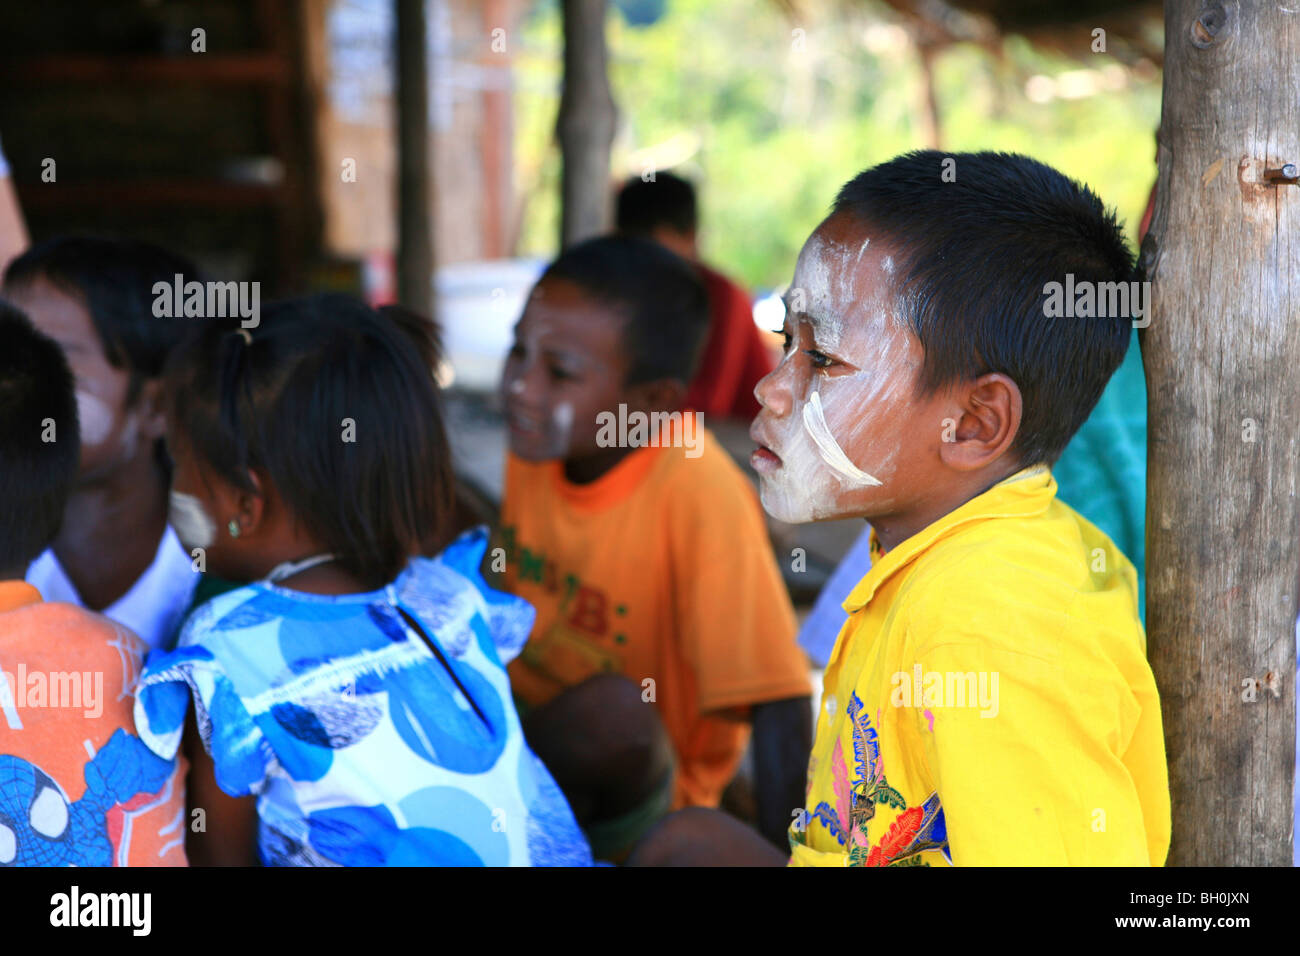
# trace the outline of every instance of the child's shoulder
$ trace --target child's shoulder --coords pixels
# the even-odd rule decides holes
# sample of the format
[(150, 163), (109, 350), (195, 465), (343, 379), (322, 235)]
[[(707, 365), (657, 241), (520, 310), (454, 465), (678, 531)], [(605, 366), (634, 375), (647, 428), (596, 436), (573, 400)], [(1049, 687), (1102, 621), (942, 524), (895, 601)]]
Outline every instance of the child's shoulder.
[(73, 604), (61, 602), (42, 602), (28, 605), (6, 613), (3, 617), (6, 642), (10, 646), (26, 637), (38, 639), (38, 645), (32, 648), (50, 656), (61, 655), (84, 662), (93, 649), (102, 649), (103, 655), (117, 655), (119, 651), (141, 657), (147, 652), (147, 646), (132, 630), (99, 613)]
[(257, 621), (270, 620), (277, 616), (275, 609), (262, 606), (268, 603), (286, 605), (290, 603), (252, 585), (242, 585), (221, 593), (195, 606), (186, 619), (177, 642), (178, 648), (199, 643), (206, 637), (214, 632), (239, 629), (249, 626)]
[[(1030, 587), (1072, 593), (1097, 589), (1132, 565), (1104, 533), (1062, 502), (1054, 499), (1043, 512), (1020, 515), (1000, 515), (955, 527), (935, 541), (918, 559), (916, 578), (941, 587), (944, 582), (1001, 582), (1010, 576)], [(1080, 567), (1087, 567), (1094, 572), (1089, 578), (1079, 578)]]
[(661, 451), (661, 461), (657, 470), (659, 481), (655, 484), (656, 492), (692, 510), (702, 507), (726, 512), (737, 506), (748, 507), (758, 501), (754, 485), (733, 457), (709, 429), (701, 426), (695, 434), (692, 445), (685, 447), (669, 447)]
[(1132, 566), (1105, 535), (1064, 505), (1054, 506), (1042, 514), (991, 520), (956, 530), (925, 551), (898, 596), (900, 609), (913, 633), (930, 643), (964, 633), (986, 635), (1010, 649), (1040, 655), (1049, 645), (1064, 650), (1074, 641), (1088, 642), (1105, 633), (1142, 642)]
[(479, 526), (465, 532), (435, 556), (413, 558), (396, 583), (397, 597), (442, 638), (451, 643), (453, 652), (473, 630), (475, 618), (484, 625), (502, 664), (514, 658), (525, 643), (534, 623), (535, 610), (527, 601), (492, 587), (483, 576), (482, 570), (489, 542), (487, 527)]

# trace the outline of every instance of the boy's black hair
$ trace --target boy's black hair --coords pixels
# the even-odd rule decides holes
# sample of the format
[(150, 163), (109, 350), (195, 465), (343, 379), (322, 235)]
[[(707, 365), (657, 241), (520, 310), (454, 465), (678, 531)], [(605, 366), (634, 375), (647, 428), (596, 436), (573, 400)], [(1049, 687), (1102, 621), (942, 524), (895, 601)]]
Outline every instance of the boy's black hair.
[(1023, 418), (1012, 449), (1023, 464), (1054, 463), (1094, 407), (1129, 346), (1132, 314), (1092, 318), (1052, 318), (1046, 314), (1046, 286), (1073, 274), (1075, 283), (1132, 282), (1136, 277), (1133, 260), (1115, 216), (1092, 191), (1040, 162), (1014, 154), (915, 151), (863, 172), (842, 187), (831, 211), (857, 220), (895, 249), (900, 315), (923, 345), (924, 363), (917, 383), (920, 394), (931, 394), (946, 385), (997, 371), (1016, 381), (1023, 398)]
[(565, 280), (579, 287), (592, 301), (617, 310), (626, 320), (623, 338), (629, 360), (628, 385), (667, 379), (687, 383), (691, 379), (705, 340), (709, 321), (707, 292), (694, 266), (651, 240), (622, 234), (588, 239), (569, 248), (546, 269), (539, 281)]
[(183, 275), (183, 282), (203, 281), (192, 261), (148, 242), (133, 239), (86, 236), (62, 236), (38, 243), (11, 262), (4, 273), (4, 283), (9, 287), (22, 286), (42, 278), (83, 301), (91, 317), (109, 363), (130, 373), (127, 403), (135, 402), (144, 380), (160, 376), (168, 353), (180, 342), (192, 320), (154, 317), (154, 283), (166, 282), (170, 289), (177, 274)]
[(399, 304), (391, 304), (378, 307), (377, 311), (380, 315), (392, 321), (409, 340), (416, 349), (424, 365), (432, 371), (436, 371), (444, 356), (442, 328), (436, 319), (426, 316)]
[(75, 382), (60, 345), (39, 332), (18, 309), (0, 299), (0, 503), (0, 572), (24, 568), (53, 541), (61, 526), (65, 505), (77, 477), (80, 448)]
[(249, 469), (269, 479), (295, 520), (357, 578), (375, 588), (391, 581), (427, 540), (440, 538), (452, 511), (453, 485), (450, 454), (436, 389), (413, 344), (389, 321), (349, 296), (329, 294), (274, 303), (262, 310), (259, 326), (243, 331), (236, 320), (203, 321), (169, 359), (164, 378), (170, 440), (183, 444), (204, 470), (232, 485), (253, 492)]
[(690, 182), (667, 171), (656, 171), (654, 180), (648, 181), (639, 176), (630, 177), (620, 189), (616, 201), (616, 227), (618, 231), (634, 235), (649, 236), (657, 227), (666, 226), (681, 234), (691, 234), (697, 230), (697, 204), (695, 190)]

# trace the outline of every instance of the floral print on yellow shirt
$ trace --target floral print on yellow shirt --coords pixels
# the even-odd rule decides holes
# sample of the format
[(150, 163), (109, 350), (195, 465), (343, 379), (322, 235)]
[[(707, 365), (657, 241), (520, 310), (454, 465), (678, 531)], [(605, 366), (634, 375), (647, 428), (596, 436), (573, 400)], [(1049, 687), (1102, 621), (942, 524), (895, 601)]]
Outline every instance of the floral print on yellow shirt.
[[(825, 827), (847, 851), (846, 864), (859, 866), (926, 865), (919, 856), (926, 850), (939, 850), (947, 857), (947, 836), (943, 812), (937, 793), (931, 793), (920, 805), (908, 807), (902, 794), (888, 784), (877, 732), (855, 692), (850, 698), (846, 716), (852, 726), (853, 764), (852, 777), (843, 752), (843, 736), (838, 732), (832, 763), (835, 807), (823, 800), (791, 835), (792, 843), (800, 839), (813, 819)], [(879, 808), (880, 813), (896, 812), (893, 821), (874, 845), (869, 842), (868, 826), (876, 817)], [(808, 774), (809, 793), (815, 769), (815, 757)]]

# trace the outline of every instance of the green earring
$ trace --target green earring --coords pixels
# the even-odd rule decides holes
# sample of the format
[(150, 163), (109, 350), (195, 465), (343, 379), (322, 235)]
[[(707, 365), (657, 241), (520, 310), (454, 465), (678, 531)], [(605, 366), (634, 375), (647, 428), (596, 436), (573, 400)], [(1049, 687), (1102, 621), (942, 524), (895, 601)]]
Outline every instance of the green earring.
[(238, 523), (235, 519), (231, 519), (228, 523), (228, 532), (232, 538), (237, 538), (240, 533), (240, 527)]

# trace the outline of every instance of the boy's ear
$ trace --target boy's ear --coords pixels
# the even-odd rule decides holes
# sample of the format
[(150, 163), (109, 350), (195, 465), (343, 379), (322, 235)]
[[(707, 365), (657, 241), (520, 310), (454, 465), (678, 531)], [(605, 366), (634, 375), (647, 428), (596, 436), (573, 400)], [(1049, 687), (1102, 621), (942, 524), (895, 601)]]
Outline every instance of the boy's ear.
[(1023, 413), (1022, 395), (1015, 381), (1001, 373), (989, 373), (978, 378), (958, 394), (960, 413), (954, 429), (938, 446), (942, 463), (958, 471), (976, 471), (992, 464), (1009, 450), (1018, 433)]
[(683, 408), (687, 392), (687, 384), (674, 380), (662, 379), (627, 387), (628, 407), (649, 412), (658, 410), (675, 411)]
[(163, 383), (161, 378), (144, 379), (136, 405), (140, 411), (140, 426), (142, 434), (152, 441), (165, 435), (165, 419), (163, 397)]

